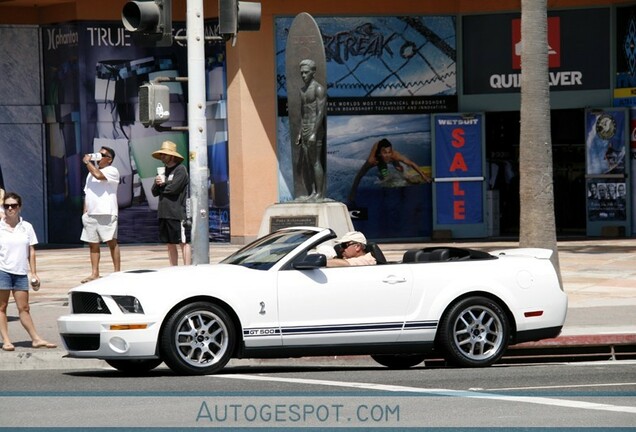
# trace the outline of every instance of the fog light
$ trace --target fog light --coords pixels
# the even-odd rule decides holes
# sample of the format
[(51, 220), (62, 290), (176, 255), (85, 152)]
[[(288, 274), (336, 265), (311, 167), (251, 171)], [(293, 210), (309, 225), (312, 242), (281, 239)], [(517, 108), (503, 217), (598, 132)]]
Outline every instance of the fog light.
[(123, 338), (119, 337), (114, 337), (110, 339), (109, 344), (110, 348), (114, 351), (120, 353), (124, 353), (128, 351), (129, 349), (129, 345)]

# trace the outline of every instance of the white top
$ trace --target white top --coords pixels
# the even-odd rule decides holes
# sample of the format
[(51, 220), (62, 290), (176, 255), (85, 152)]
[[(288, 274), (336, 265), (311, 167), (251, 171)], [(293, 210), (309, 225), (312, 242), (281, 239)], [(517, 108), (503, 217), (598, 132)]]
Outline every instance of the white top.
[(376, 264), (376, 260), (371, 253), (365, 253), (367, 254), (361, 256), (348, 258), (343, 258), (347, 261), (348, 261), (351, 266), (366, 265), (374, 265)]
[(88, 174), (84, 190), (85, 194), (85, 202), (87, 213), (91, 215), (118, 215), (117, 191), (120, 177), (117, 168), (111, 165), (100, 169), (106, 178), (105, 180), (98, 180), (90, 173)]
[(15, 228), (11, 228), (3, 218), (0, 222), (0, 270), (9, 273), (19, 275), (24, 275), (28, 274), (29, 268), (29, 247), (38, 243), (34, 229), (30, 223), (21, 218)]

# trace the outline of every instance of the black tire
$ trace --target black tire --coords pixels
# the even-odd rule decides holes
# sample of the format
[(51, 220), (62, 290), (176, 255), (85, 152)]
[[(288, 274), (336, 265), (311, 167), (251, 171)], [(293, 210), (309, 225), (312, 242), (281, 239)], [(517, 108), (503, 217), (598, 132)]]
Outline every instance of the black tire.
[(442, 318), (438, 340), (445, 353), (445, 358), (450, 364), (465, 367), (483, 367), (491, 365), (501, 358), (507, 347), (509, 339), (510, 327), (507, 316), (496, 302), (481, 296), (465, 298), (453, 305)]
[(206, 302), (196, 302), (182, 307), (170, 316), (167, 320), (160, 339), (160, 348), (161, 356), (170, 369), (178, 374), (193, 375), (202, 375), (216, 373), (224, 367), (232, 356), (236, 339), (234, 326), (228, 314), (220, 307), (214, 304)]
[(120, 359), (108, 359), (110, 360), (105, 360), (107, 364), (121, 372), (133, 375), (139, 375), (144, 374), (154, 369), (162, 363), (162, 359), (132, 359), (128, 360)]
[(382, 354), (378, 355), (371, 355), (372, 359), (381, 365), (389, 368), (390, 369), (408, 369), (417, 365), (421, 363), (425, 360), (425, 356), (420, 354)]

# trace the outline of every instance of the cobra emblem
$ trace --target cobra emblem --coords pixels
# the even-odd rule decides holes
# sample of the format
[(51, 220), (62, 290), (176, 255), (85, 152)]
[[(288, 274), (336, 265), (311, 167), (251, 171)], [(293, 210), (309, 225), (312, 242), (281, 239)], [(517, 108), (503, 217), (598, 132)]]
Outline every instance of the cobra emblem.
[(261, 301), (260, 304), (261, 310), (260, 308), (259, 314), (264, 315), (266, 314), (265, 307), (265, 303)]

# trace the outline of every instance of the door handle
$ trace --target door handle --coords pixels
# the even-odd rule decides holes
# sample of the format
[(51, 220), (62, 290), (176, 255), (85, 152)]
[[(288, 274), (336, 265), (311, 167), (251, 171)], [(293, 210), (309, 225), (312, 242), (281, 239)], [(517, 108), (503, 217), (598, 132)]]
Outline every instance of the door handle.
[(393, 275), (391, 275), (382, 280), (382, 282), (386, 283), (391, 284), (403, 283), (406, 282), (406, 278), (402, 277), (400, 277)]

